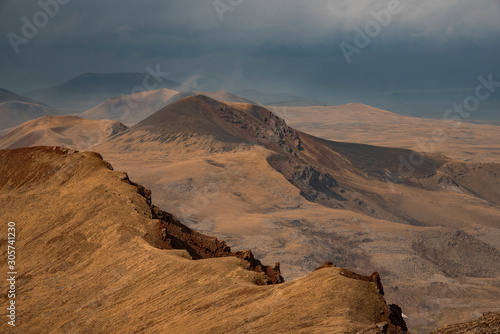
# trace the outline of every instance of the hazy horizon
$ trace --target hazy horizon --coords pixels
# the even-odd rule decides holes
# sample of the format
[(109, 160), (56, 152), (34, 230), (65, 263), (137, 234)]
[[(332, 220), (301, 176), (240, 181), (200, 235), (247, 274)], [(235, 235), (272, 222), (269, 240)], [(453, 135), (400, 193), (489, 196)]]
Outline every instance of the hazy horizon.
[[(462, 102), (477, 86), (479, 76), (493, 75), (494, 82), (500, 81), (500, 45), (497, 41), (500, 34), (500, 0), (491, 0), (474, 3), (450, 1), (379, 1), (375, 0), (330, 2), (319, 0), (304, 4), (299, 1), (231, 1), (219, 0), (196, 3), (181, 1), (87, 1), (83, 3), (63, 0), (40, 2), (50, 4), (45, 7), (36, 2), (28, 4), (11, 1), (0, 1), (0, 18), (3, 37), (0, 52), (0, 86), (18, 93), (57, 85), (82, 73), (144, 72), (145, 67), (159, 65), (173, 80), (193, 85), (202, 90), (229, 90), (256, 89), (264, 92), (292, 94), (330, 104), (360, 102), (402, 113), (438, 117), (451, 105)], [(500, 108), (500, 94), (493, 94), (471, 118), (497, 119)], [(23, 34), (23, 28), (27, 23), (34, 24), (34, 20), (40, 23), (32, 37)]]

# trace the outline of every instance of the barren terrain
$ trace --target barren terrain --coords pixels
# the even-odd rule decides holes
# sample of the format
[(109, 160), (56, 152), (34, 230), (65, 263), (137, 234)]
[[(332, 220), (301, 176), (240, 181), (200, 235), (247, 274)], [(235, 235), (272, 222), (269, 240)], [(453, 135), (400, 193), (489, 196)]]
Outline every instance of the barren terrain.
[[(9, 328), (10, 333), (237, 333), (245, 332), (306, 333), (341, 333), (388, 328), (390, 333), (399, 333), (401, 329), (387, 323), (393, 311), (385, 302), (376, 283), (355, 278), (350, 272), (340, 268), (324, 268), (293, 281), (276, 285), (260, 285), (262, 274), (247, 270), (245, 262), (233, 256), (192, 261), (186, 250), (167, 250), (156, 247), (161, 242), (158, 227), (161, 222), (152, 216), (152, 209), (145, 189), (129, 181), (125, 173), (111, 170), (109, 165), (94, 153), (80, 153), (56, 147), (39, 147), (28, 149), (0, 151), (1, 219), (16, 222), (18, 276), (16, 298), (17, 326)], [(6, 259), (7, 240), (4, 236), (1, 240), (3, 254), (2, 259)], [(1, 291), (7, 291), (6, 280), (2, 280)], [(1, 331), (6, 332), (8, 326), (4, 320)], [(5, 293), (1, 299), (8, 300)]]
[[(252, 139), (249, 132), (267, 133), (256, 120), (265, 112), (259, 107), (231, 103), (225, 119), (214, 115), (227, 107), (209, 103), (210, 107), (203, 107), (191, 98), (186, 102), (179, 101), (105, 143), (93, 148), (100, 152), (119, 169), (129, 170), (132, 176), (152, 189), (154, 202), (174, 213), (188, 225), (226, 240), (230, 246), (253, 249), (265, 262), (281, 261), (283, 274), (288, 279), (299, 277), (324, 261), (332, 260), (336, 264), (364, 272), (379, 271), (387, 282), (387, 295), (389, 300), (403, 305), (411, 327), (417, 331), (429, 330), (437, 326), (475, 318), (485, 311), (498, 309), (500, 267), (497, 260), (499, 256), (500, 217), (498, 183), (499, 164), (467, 164), (435, 154), (426, 156), (425, 163), (407, 177), (399, 168), (399, 156), (408, 157), (411, 151), (323, 142), (297, 131), (303, 151), (299, 150), (293, 135), (282, 147), (270, 137)], [(337, 186), (323, 191), (309, 188), (285, 169), (269, 163), (278, 151), (286, 155), (294, 152), (316, 166), (322, 166), (337, 181)], [(280, 125), (286, 134), (288, 129)]]
[[(444, 141), (438, 144), (445, 150), (451, 147), (451, 158), (434, 151), (419, 153), (410, 150), (326, 141), (291, 128), (264, 108), (243, 103), (221, 103), (206, 97), (194, 96), (173, 103), (127, 130), (88, 148), (99, 152), (118, 169), (128, 171), (133, 179), (152, 189), (154, 203), (174, 214), (184, 223), (197, 230), (219, 237), (236, 249), (251, 249), (265, 264), (280, 261), (283, 276), (288, 280), (301, 277), (327, 260), (367, 275), (374, 271), (380, 272), (385, 284), (388, 301), (402, 306), (414, 333), (424, 332), (440, 326), (478, 318), (484, 311), (497, 311), (500, 307), (500, 268), (498, 261), (500, 254), (500, 220), (499, 165), (494, 163), (465, 163), (459, 160), (464, 154), (475, 160), (480, 158), (481, 149), (473, 156)], [(436, 121), (409, 118), (359, 105), (358, 112), (372, 111), (374, 120), (386, 116), (397, 121), (415, 122), (414, 128), (428, 131), (424, 123)], [(467, 143), (470, 147), (482, 147), (479, 132), (494, 126), (462, 124), (475, 133)], [(389, 135), (379, 134), (377, 143), (389, 147)], [(392, 146), (410, 147), (411, 140), (402, 137), (402, 144), (398, 146), (396, 136)], [(421, 134), (416, 130), (407, 134), (414, 140)], [(351, 141), (353, 131), (344, 130), (345, 138)], [(495, 140), (487, 144), (494, 152)], [(367, 136), (357, 142), (368, 142)]]
[[(339, 106), (269, 107), (279, 116), (283, 117), (291, 127), (325, 139), (347, 142), (406, 148), (433, 153), (440, 153), (456, 159), (481, 162), (500, 162), (500, 128), (492, 122), (482, 122), (485, 124), (472, 123), (454, 113), (447, 115), (450, 120), (440, 119), (428, 119), (405, 116), (358, 103), (353, 103)], [(447, 116), (444, 109), (443, 117)]]

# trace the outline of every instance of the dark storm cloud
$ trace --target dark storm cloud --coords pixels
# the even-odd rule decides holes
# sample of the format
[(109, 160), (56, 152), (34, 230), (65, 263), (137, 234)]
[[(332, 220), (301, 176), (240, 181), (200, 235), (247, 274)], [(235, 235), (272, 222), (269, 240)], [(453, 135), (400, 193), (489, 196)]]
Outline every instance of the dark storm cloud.
[[(401, 0), (401, 11), (391, 17), (390, 23), (371, 39), (369, 44), (351, 56), (352, 63), (348, 64), (339, 45), (343, 42), (354, 46), (355, 27), (364, 29), (367, 23), (374, 20), (373, 13), (387, 10), (390, 1), (365, 0), (353, 1), (310, 0), (245, 0), (230, 10), (217, 13), (213, 1), (163, 0), (73, 0), (59, 7), (58, 11), (28, 43), (19, 45), (19, 53), (15, 53), (7, 37), (9, 31), (20, 35), (24, 17), (31, 21), (41, 7), (37, 1), (0, 1), (1, 42), (0, 55), (0, 86), (20, 91), (58, 83), (84, 72), (144, 71), (145, 66), (160, 64), (163, 70), (170, 72), (173, 79), (188, 80), (207, 89), (237, 89), (250, 87), (307, 94), (321, 98), (356, 99), (372, 94), (425, 90), (458, 90), (473, 86), (478, 75), (494, 73), (500, 78), (500, 42), (500, 1), (488, 0), (478, 2), (449, 0), (433, 1)], [(215, 4), (225, 4), (227, 10), (228, 0), (216, 0)]]

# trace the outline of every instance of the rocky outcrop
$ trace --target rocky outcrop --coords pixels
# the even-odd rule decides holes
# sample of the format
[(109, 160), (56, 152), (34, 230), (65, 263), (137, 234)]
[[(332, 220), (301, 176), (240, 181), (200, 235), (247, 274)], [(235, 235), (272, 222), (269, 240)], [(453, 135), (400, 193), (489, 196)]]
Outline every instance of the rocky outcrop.
[(163, 211), (154, 205), (152, 208), (153, 218), (158, 219), (160, 223), (159, 228), (161, 243), (160, 247), (164, 249), (186, 249), (193, 259), (202, 259), (220, 257), (230, 256), (234, 255), (224, 241), (219, 241), (216, 237), (207, 236), (195, 231), (184, 225), (176, 218), (171, 214)]
[[(220, 105), (217, 111), (219, 118), (231, 124), (239, 129), (239, 135), (243, 137), (247, 140), (259, 144), (276, 151), (282, 151), (296, 157), (298, 156), (297, 152), (303, 150), (302, 143), (298, 132), (287, 125), (285, 121), (268, 110), (264, 108), (255, 106), (251, 114), (236, 108), (225, 105)], [(205, 98), (203, 95), (199, 98)]]
[(330, 174), (315, 166), (300, 162), (287, 156), (279, 155), (273, 155), (267, 158), (269, 165), (282, 174), (288, 181), (299, 189), (301, 196), (312, 202), (318, 202), (329, 206), (340, 207), (339, 202), (347, 200), (341, 195), (342, 191), (339, 187), (337, 181)]
[(235, 256), (243, 261), (245, 268), (249, 270), (264, 274), (264, 279), (255, 283), (268, 284), (277, 284), (285, 282), (280, 270), (280, 263), (278, 262), (273, 266), (263, 265), (260, 260), (256, 259), (250, 250), (233, 252), (229, 246), (223, 241), (219, 240), (215, 237), (205, 235), (193, 230), (180, 222), (175, 216), (158, 208), (158, 207), (151, 204), (151, 191), (141, 185), (131, 182), (126, 174), (123, 174), (122, 181), (129, 183), (137, 187), (138, 193), (142, 195), (146, 200), (151, 209), (151, 217), (159, 221), (158, 228), (159, 241), (152, 240), (153, 246), (163, 249), (185, 249), (194, 260), (212, 258)]
[[(355, 334), (389, 334), (408, 333), (408, 329), (405, 321), (403, 318), (402, 311), (399, 305), (391, 304), (388, 305), (389, 313), (380, 315), (386, 315), (386, 322), (382, 322), (375, 326), (359, 332), (359, 331)], [(384, 295), (384, 291), (380, 276), (378, 272), (374, 272), (369, 276), (361, 275), (350, 270), (344, 268), (340, 270), (340, 274), (346, 277), (367, 282), (374, 282), (378, 292), (382, 296)], [(314, 270), (315, 271), (336, 266), (331, 262), (326, 262)]]
[(361, 275), (347, 269), (341, 269), (341, 274), (347, 277), (364, 281), (377, 283), (376, 284), (376, 285), (378, 292), (382, 295), (384, 295), (384, 291), (383, 286), (381, 282), (380, 276), (378, 272), (375, 272), (368, 276)]
[[(395, 326), (399, 308), (389, 307), (375, 288), (379, 275), (366, 277), (326, 265), (322, 271), (307, 275), (292, 283), (268, 287), (254, 286), (251, 282), (265, 284), (282, 282), (279, 265), (265, 266), (249, 251), (233, 253), (224, 242), (197, 232), (185, 226), (172, 215), (151, 205), (151, 191), (130, 181), (126, 173), (114, 171), (97, 153), (75, 151), (54, 147), (35, 148), (0, 151), (0, 192), (5, 211), (3, 218), (16, 222), (22, 234), (18, 241), (23, 263), (19, 277), (21, 305), (19, 319), (23, 319), (17, 332), (44, 332), (48, 328), (57, 332), (96, 332), (108, 331), (124, 333), (144, 331), (186, 333), (212, 332), (216, 333), (257, 332), (309, 332), (328, 333), (351, 330), (363, 330), (365, 326), (374, 326), (381, 333), (403, 333), (401, 324)], [(237, 257), (204, 261), (185, 260), (187, 252), (195, 259), (233, 256)], [(168, 252), (152, 248), (185, 249), (181, 252)], [(63, 288), (75, 280), (79, 283), (71, 289)], [(54, 285), (55, 273), (63, 278)], [(110, 323), (109, 316), (122, 320)], [(252, 274), (241, 267), (258, 272)], [(370, 282), (355, 281), (360, 278)]]
[(278, 284), (284, 282), (280, 269), (280, 263), (278, 262), (273, 266), (263, 265), (260, 260), (256, 259), (250, 250), (233, 252), (229, 246), (223, 241), (218, 240), (217, 238), (205, 235), (191, 229), (183, 224), (171, 214), (163, 211), (154, 205), (152, 208), (153, 218), (158, 219), (160, 223), (159, 228), (159, 232), (161, 240), (161, 248), (166, 249), (186, 249), (193, 259), (203, 259), (220, 257), (235, 256), (243, 260), (245, 268), (251, 271), (265, 274), (262, 284)]
[(280, 265), (278, 261), (275, 265), (271, 267), (272, 266), (263, 265), (260, 260), (256, 259), (250, 250), (248, 250), (243, 252), (239, 251), (233, 254), (237, 257), (247, 262), (248, 264), (246, 269), (250, 270), (264, 273), (266, 276), (266, 284), (274, 284), (283, 283), (285, 279), (281, 276)]

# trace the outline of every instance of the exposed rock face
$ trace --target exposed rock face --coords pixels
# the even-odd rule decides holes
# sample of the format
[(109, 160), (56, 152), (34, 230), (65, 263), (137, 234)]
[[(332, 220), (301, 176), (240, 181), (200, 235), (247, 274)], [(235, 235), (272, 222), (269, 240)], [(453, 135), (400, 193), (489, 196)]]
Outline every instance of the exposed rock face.
[(229, 256), (233, 255), (230, 249), (224, 241), (220, 241), (214, 237), (207, 236), (195, 231), (184, 225), (176, 218), (171, 214), (163, 211), (154, 205), (152, 208), (153, 218), (160, 220), (159, 231), (162, 243), (160, 247), (164, 249), (183, 249), (187, 250), (193, 259), (199, 259), (219, 257)]
[(273, 267), (264, 265), (258, 260), (254, 256), (250, 250), (248, 250), (243, 252), (239, 251), (234, 254), (235, 256), (244, 260), (248, 263), (247, 269), (259, 272), (265, 273), (266, 277), (266, 284), (274, 284), (283, 283), (284, 279), (281, 275), (280, 267), (280, 263), (278, 261)]
[[(290, 283), (267, 286), (255, 285), (266, 276), (245, 269), (266, 273), (270, 280), (282, 281), (278, 265), (271, 267), (262, 265), (249, 251), (232, 253), (223, 242), (200, 234), (182, 225), (172, 216), (152, 206), (150, 191), (130, 181), (126, 173), (116, 171), (96, 153), (82, 152), (55, 147), (36, 147), (0, 151), (0, 201), (2, 205), (0, 216), (3, 221), (15, 221), (20, 233), (16, 245), (19, 249), (19, 294), (15, 297), (19, 305), (19, 325), (12, 329), (13, 333), (35, 332), (96, 333), (104, 332), (129, 333), (141, 332), (162, 333), (282, 333), (312, 332), (330, 334), (336, 332), (358, 332), (367, 328), (378, 328), (380, 333), (396, 333), (389, 319), (393, 311), (376, 288), (375, 282), (347, 277), (342, 269), (330, 267), (308, 274)], [(196, 258), (217, 257), (201, 261), (188, 260), (187, 252)], [(188, 251), (164, 251), (162, 247), (183, 248)], [(7, 248), (3, 247), (3, 265), (7, 262)], [(5, 247), (7, 240), (5, 236), (0, 241)], [(5, 280), (1, 289), (7, 288)]]
[[(285, 121), (275, 115), (270, 111), (264, 108), (255, 106), (251, 113), (246, 112), (239, 109), (228, 106), (220, 106), (216, 110), (220, 118), (229, 123), (239, 128), (241, 132), (241, 136), (248, 140), (262, 145), (272, 150), (281, 151), (296, 157), (298, 156), (297, 151), (304, 150), (301, 146), (301, 140), (297, 131), (287, 125)], [(199, 99), (208, 99), (200, 95)]]
[(347, 277), (361, 280), (369, 282), (375, 282), (379, 293), (384, 296), (384, 290), (381, 281), (379, 273), (377, 272), (372, 273), (370, 276), (366, 276), (358, 274), (347, 269), (341, 269), (341, 274)]
[(328, 261), (329, 262), (325, 262), (320, 266), (318, 267), (313, 271), (322, 270), (320, 269), (335, 267), (335, 266), (332, 262)]
[[(408, 333), (408, 329), (405, 321), (403, 318), (401, 309), (398, 305), (392, 304), (389, 307), (390, 312), (387, 316), (387, 322), (381, 323), (374, 327), (355, 333), (374, 334), (387, 334)], [(375, 271), (372, 275), (368, 276), (361, 275), (344, 268), (340, 270), (340, 274), (349, 278), (363, 281), (375, 283), (378, 293), (383, 296), (384, 292), (379, 273)], [(336, 266), (331, 262), (326, 262), (314, 270), (315, 271)]]
[(500, 312), (488, 312), (478, 319), (473, 321), (451, 325), (440, 328), (433, 331), (428, 334), (496, 334), (500, 333)]
[(320, 171), (314, 167), (309, 165), (304, 167), (305, 168), (292, 174), (291, 178), (294, 182), (299, 183), (306, 187), (309, 186), (315, 190), (323, 193), (327, 195), (332, 192), (331, 188), (338, 187), (336, 180), (329, 174), (325, 172)]
[[(267, 160), (270, 166), (285, 176), (287, 180), (301, 190), (300, 194), (309, 201), (325, 204), (329, 202), (329, 206), (342, 207), (338, 202), (345, 201), (345, 198), (338, 193), (342, 191), (338, 187), (337, 181), (328, 173), (317, 167), (301, 162), (289, 157), (281, 155), (272, 155)], [(336, 201), (329, 201), (333, 199)]]
[(221, 257), (235, 256), (243, 260), (245, 268), (252, 271), (265, 274), (264, 280), (257, 283), (270, 284), (276, 284), (283, 283), (284, 280), (281, 274), (279, 261), (273, 266), (263, 265), (260, 260), (256, 259), (250, 250), (233, 252), (231, 250), (224, 241), (220, 241), (215, 237), (205, 235), (193, 230), (180, 222), (175, 216), (158, 208), (158, 207), (151, 204), (151, 191), (141, 185), (131, 182), (125, 173), (121, 181), (127, 182), (137, 187), (138, 193), (142, 195), (146, 200), (151, 209), (152, 218), (159, 220), (158, 231), (161, 240), (153, 245), (163, 249), (183, 249), (187, 251), (194, 260)]

